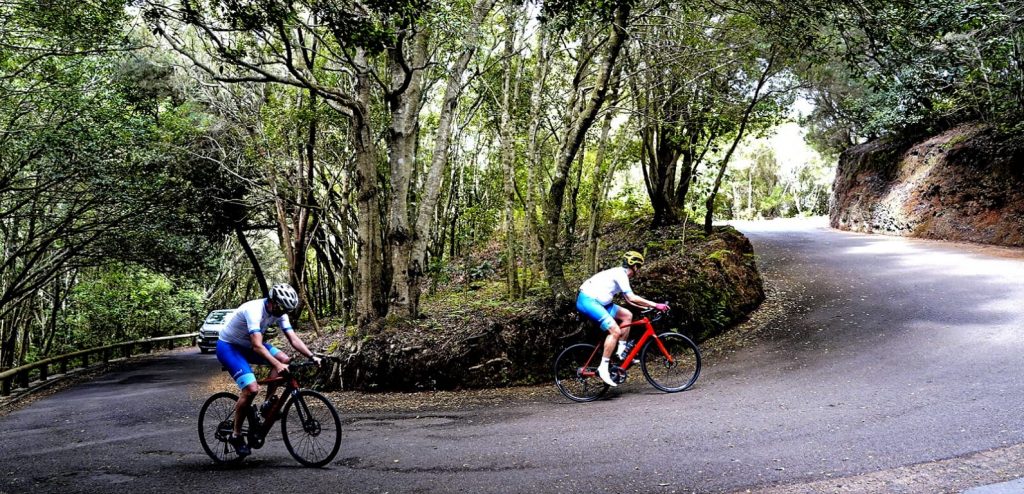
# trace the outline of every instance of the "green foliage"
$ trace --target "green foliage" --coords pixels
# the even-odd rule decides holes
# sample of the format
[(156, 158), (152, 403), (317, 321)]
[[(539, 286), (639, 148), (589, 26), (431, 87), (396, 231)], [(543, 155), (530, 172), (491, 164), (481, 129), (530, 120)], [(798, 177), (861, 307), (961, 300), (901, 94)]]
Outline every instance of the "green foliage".
[(958, 1), (936, 0), (921, 2), (899, 1), (891, 2), (871, 1), (846, 4), (805, 0), (776, 6), (807, 18), (805, 22), (816, 25), (815, 50), (807, 55), (812, 62), (800, 69), (801, 76), (813, 85), (817, 108), (810, 121), (817, 130), (814, 137), (821, 147), (837, 152), (863, 138), (931, 132), (968, 119), (979, 119), (996, 124), (1018, 121), (1024, 110), (1019, 88), (1024, 81), (1024, 53), (1019, 48), (1024, 38), (1020, 17), (1023, 11), (1019, 5), (983, 0)]
[[(214, 237), (187, 208), (195, 194), (167, 159), (168, 129), (182, 127), (173, 116), (164, 119), (164, 109), (175, 106), (169, 68), (139, 51), (130, 51), (135, 38), (122, 31), (127, 18), (123, 2), (11, 2), (0, 5), (0, 16), (8, 29), (0, 30), (0, 119), (6, 123), (0, 132), (4, 150), (0, 155), (0, 245), (7, 259), (0, 269), (0, 366), (13, 365), (18, 360), (113, 340), (97, 338), (90, 328), (102, 312), (85, 317), (101, 301), (85, 300), (88, 309), (72, 315), (61, 302), (69, 290), (77, 290), (76, 281), (92, 281), (92, 270), (101, 265), (124, 271), (173, 273), (178, 276), (199, 275), (209, 271)], [(167, 323), (157, 320), (158, 313), (171, 307), (162, 301), (173, 291), (178, 310), (196, 306), (198, 295), (180, 296), (166, 283), (137, 279), (127, 285), (140, 287), (136, 297), (125, 297), (139, 309), (132, 312), (137, 328), (104, 327), (112, 338), (169, 332)], [(123, 314), (103, 312), (103, 319), (114, 321)], [(175, 331), (190, 331), (192, 323), (177, 326)], [(172, 309), (164, 317), (181, 322)], [(65, 320), (66, 324), (50, 324), (54, 320)]]
[(732, 254), (731, 250), (720, 249), (715, 251), (708, 255), (708, 259), (716, 260), (721, 261), (724, 257)]
[(479, 264), (472, 266), (469, 270), (469, 274), (470, 280), (484, 280), (493, 277), (497, 272), (490, 262), (485, 260)]
[(622, 3), (637, 4), (637, 0), (543, 0), (542, 5), (542, 11), (539, 20), (559, 30), (569, 29), (575, 26), (589, 22), (607, 23), (613, 18), (615, 9)]
[(122, 265), (87, 271), (73, 290), (69, 300), (69, 307), (64, 322), (72, 336), (68, 344), (72, 350), (144, 338), (185, 333), (197, 330), (197, 323), (205, 314), (202, 292), (192, 289), (182, 289), (165, 276), (145, 270)]

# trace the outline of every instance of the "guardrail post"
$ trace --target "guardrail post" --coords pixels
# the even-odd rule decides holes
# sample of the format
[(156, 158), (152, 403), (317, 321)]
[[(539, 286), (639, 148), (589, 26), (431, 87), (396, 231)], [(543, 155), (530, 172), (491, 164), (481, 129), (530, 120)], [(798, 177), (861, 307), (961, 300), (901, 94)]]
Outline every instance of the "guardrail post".
[(123, 357), (128, 358), (130, 358), (132, 354), (133, 346), (135, 345), (130, 344), (123, 346)]
[(25, 370), (18, 373), (18, 379), (17, 377), (19, 387), (27, 389), (29, 386), (29, 371)]
[(168, 350), (173, 350), (175, 346), (175, 340), (173, 339), (169, 339), (167, 342), (167, 346)]
[(4, 378), (0, 384), (0, 395), (6, 396), (10, 394), (12, 390), (12, 385), (11, 378)]
[(81, 358), (81, 364), (83, 369), (88, 367), (89, 365), (89, 354), (83, 354)]
[(111, 355), (110, 349), (104, 349), (102, 352), (102, 359), (104, 364), (110, 363), (109, 362)]
[(67, 366), (68, 368), (68, 359), (66, 358), (62, 358), (59, 363), (60, 374), (65, 375), (66, 375), (68, 371)]
[(49, 378), (48, 364), (43, 364), (39, 367), (39, 371), (40, 375), (39, 377), (40, 381), (45, 381)]

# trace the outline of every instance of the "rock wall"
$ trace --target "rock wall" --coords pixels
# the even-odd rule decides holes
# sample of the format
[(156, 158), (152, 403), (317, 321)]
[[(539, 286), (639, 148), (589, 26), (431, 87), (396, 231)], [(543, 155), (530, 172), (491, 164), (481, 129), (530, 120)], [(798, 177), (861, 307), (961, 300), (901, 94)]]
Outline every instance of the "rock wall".
[(1024, 139), (1005, 136), (986, 126), (971, 124), (958, 127), (912, 145), (881, 140), (869, 142), (849, 149), (841, 155), (830, 205), (830, 222), (833, 228), (854, 231), (1024, 247)]

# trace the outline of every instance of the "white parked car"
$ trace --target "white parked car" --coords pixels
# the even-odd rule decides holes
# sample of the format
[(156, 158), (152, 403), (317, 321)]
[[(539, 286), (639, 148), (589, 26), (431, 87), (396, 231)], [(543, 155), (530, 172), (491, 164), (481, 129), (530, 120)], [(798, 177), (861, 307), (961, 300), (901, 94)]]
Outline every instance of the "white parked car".
[(197, 336), (196, 343), (202, 353), (215, 350), (217, 344), (219, 333), (226, 325), (235, 311), (234, 309), (223, 309), (210, 312), (199, 330), (199, 335)]

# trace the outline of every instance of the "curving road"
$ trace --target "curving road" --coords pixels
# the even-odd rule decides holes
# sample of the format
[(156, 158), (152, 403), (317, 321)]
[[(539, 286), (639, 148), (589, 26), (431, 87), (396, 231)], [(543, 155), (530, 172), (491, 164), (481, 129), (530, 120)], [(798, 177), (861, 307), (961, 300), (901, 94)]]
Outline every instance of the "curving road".
[(275, 431), (268, 445), (239, 468), (217, 468), (203, 455), (195, 435), (195, 416), (203, 398), (226, 383), (214, 358), (186, 351), (167, 354), (48, 397), (0, 419), (0, 492), (188, 492), (212, 489), (217, 492), (486, 492), (953, 492), (1024, 476), (1024, 251), (860, 235), (829, 230), (821, 220), (736, 224), (751, 238), (774, 300), (746, 328), (758, 336), (738, 350), (709, 351), (701, 379), (692, 391), (673, 395), (656, 392), (637, 375), (607, 400), (588, 404), (567, 403), (551, 386), (537, 400), (500, 408), (476, 408), (441, 414), (344, 415), (346, 426), (341, 454), (328, 469), (301, 469), (288, 455)]

